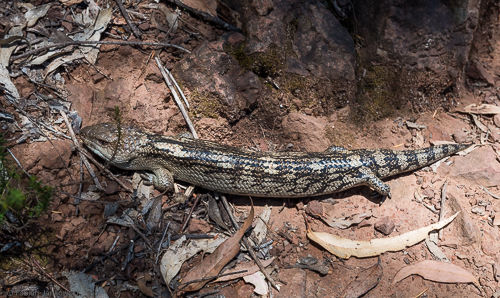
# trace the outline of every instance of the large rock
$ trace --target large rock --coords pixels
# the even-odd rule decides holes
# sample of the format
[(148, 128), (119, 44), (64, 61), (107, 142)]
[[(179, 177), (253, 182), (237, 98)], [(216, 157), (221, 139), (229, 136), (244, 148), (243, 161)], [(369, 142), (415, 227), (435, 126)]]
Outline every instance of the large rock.
[[(354, 43), (347, 30), (340, 24), (332, 13), (319, 1), (312, 1), (256, 0), (235, 5), (241, 16), (243, 33), (227, 33), (215, 41), (204, 43), (174, 67), (174, 74), (192, 94), (190, 98), (196, 102), (195, 113), (207, 117), (223, 116), (232, 124), (258, 107), (273, 108), (283, 102), (288, 103), (293, 101), (298, 108), (314, 108), (314, 115), (329, 113), (353, 99), (355, 92), (355, 60)], [(272, 86), (279, 88), (264, 88), (264, 84)]]
[[(258, 76), (254, 73), (241, 67), (236, 59), (224, 51), (222, 41), (215, 42), (205, 43), (198, 48), (188, 57), (176, 65), (174, 73), (192, 93), (191, 98), (194, 102), (194, 108), (200, 116), (213, 117), (223, 116), (233, 123), (238, 120), (254, 107), (261, 92), (262, 87)], [(235, 38), (234, 35), (229, 37)]]
[(392, 1), (386, 0), (378, 1), (354, 0), (353, 4), (356, 16), (355, 24), (363, 43), (359, 50), (359, 63), (365, 75), (362, 79), (358, 97), (366, 100), (369, 106), (391, 109), (391, 105), (384, 105), (379, 101), (393, 101), (392, 106), (401, 107), (408, 99), (416, 108), (443, 105), (443, 97), (457, 90), (456, 86), (461, 84), (469, 57), (472, 42), (478, 22), (479, 9), (481, 1), (451, 1), (438, 0), (410, 1), (400, 0)]
[(462, 157), (458, 157), (454, 159), (455, 162), (450, 166), (448, 174), (451, 176), (460, 177), (473, 181), (485, 187), (492, 187), (500, 185), (500, 163), (496, 160), (497, 156), (491, 147), (479, 147), (466, 156)]
[(175, 67), (176, 74), (202, 106), (195, 112), (210, 117), (223, 116), (233, 123), (256, 109), (263, 111), (279, 106), (288, 112), (296, 110), (317, 116), (328, 115), (336, 109), (355, 102), (360, 109), (355, 110), (354, 116), (366, 114), (379, 118), (393, 114), (397, 108), (409, 109), (408, 102), (417, 110), (453, 104), (453, 94), (461, 87), (479, 20), (479, 9), (486, 0), (460, 1), (429, 0), (408, 2), (403, 0), (387, 1), (335, 1), (329, 6), (320, 1), (280, 0), (253, 0), (249, 1), (225, 1), (238, 15), (236, 22), (243, 33), (227, 33), (216, 40), (202, 45)]
[[(248, 40), (245, 50), (248, 55), (268, 52), (275, 47), (285, 52), (284, 60), (285, 72), (293, 73), (298, 75), (315, 77), (332, 81), (341, 80), (348, 82), (353, 82), (355, 77), (355, 62), (354, 43), (349, 33), (329, 10), (319, 2), (287, 1), (274, 0), (274, 9), (268, 14), (263, 16), (249, 12), (245, 16), (248, 21), (245, 28), (248, 33)], [(253, 1), (252, 6), (256, 11), (259, 9), (260, 1)]]
[(243, 51), (254, 60), (250, 67), (263, 76), (269, 75), (278, 82), (282, 90), (290, 92), (301, 101), (312, 101), (321, 102), (323, 115), (332, 112), (335, 107), (342, 107), (354, 98), (356, 88), (355, 75), (355, 57), (354, 42), (346, 28), (340, 23), (330, 10), (318, 1), (294, 1), (274, 0), (271, 10), (266, 15), (261, 14), (262, 1), (252, 1), (247, 9), (242, 9), (243, 28), (247, 35), (247, 39)]

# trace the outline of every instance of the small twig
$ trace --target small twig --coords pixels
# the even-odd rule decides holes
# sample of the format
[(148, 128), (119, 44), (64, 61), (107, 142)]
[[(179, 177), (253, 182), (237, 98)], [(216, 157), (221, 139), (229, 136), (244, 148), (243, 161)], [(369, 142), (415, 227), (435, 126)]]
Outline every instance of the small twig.
[(109, 178), (113, 179), (115, 181), (124, 189), (129, 193), (133, 193), (133, 190), (122, 182), (121, 180), (116, 177), (113, 173), (100, 163), (93, 157), (84, 150), (84, 149), (80, 147), (76, 149), (95, 165), (101, 170), (105, 172)]
[(145, 242), (149, 249), (153, 250), (153, 248), (150, 242), (146, 236), (134, 225), (136, 224), (133, 224), (128, 227), (130, 227), (142, 238)]
[[(29, 121), (33, 123), (39, 130), (41, 128), (37, 126), (41, 126), (58, 136), (68, 139), (71, 139), (71, 137), (65, 134), (55, 130), (55, 129), (48, 125), (40, 121), (41, 122), (38, 122), (31, 118), (31, 115), (30, 115), (22, 109), (16, 104), (14, 102), (14, 106), (17, 110), (18, 111), (29, 119)], [(44, 136), (46, 135), (42, 133)]]
[(179, 233), (183, 233), (184, 230), (187, 226), (191, 217), (192, 213), (194, 209), (197, 205), (200, 199), (200, 197), (199, 195), (195, 197), (195, 200), (192, 207), (191, 208), (187, 217), (182, 227), (179, 231)]
[(439, 214), (439, 212), (435, 207), (434, 205), (426, 203), (427, 202), (422, 202), (422, 205), (428, 209), (432, 212), (436, 214)]
[[(265, 269), (260, 260), (256, 255), (253, 249), (246, 236), (243, 236), (242, 240), (250, 255), (266, 278), (277, 291), (279, 292), (279, 287), (276, 283), (270, 276)], [(221, 200), (228, 214), (235, 229), (239, 229), (239, 225), (236, 220), (232, 212), (225, 196), (221, 195)]]
[(11, 151), (8, 147), (7, 150), (7, 151), (11, 156), (14, 160), (18, 166), (27, 176), (27, 177), (31, 177), (31, 176), (24, 168), (20, 162), (16, 157)]
[(144, 46), (170, 47), (172, 47), (183, 51), (187, 53), (191, 53), (192, 52), (180, 46), (168, 43), (154, 42), (130, 41), (67, 41), (65, 42), (57, 43), (45, 46), (35, 49), (31, 50), (19, 55), (11, 56), (11, 61), (17, 60), (23, 58), (42, 52), (55, 48), (62, 48), (73, 45), (86, 46), (92, 46), (101, 44), (114, 45)]
[(242, 270), (233, 272), (225, 273), (213, 276), (206, 277), (194, 280), (189, 281), (184, 283), (182, 283), (179, 285), (179, 289), (181, 289), (185, 287), (190, 284), (205, 281), (210, 280), (214, 280), (218, 278), (226, 276), (239, 274), (248, 272), (248, 270), (244, 269), (246, 270)]
[(164, 68), (164, 69), (168, 75), (170, 79), (173, 83), (183, 100), (186, 105), (186, 106), (189, 110), (190, 106), (190, 105), (182, 90), (179, 86), (175, 79), (171, 73), (167, 68)]
[(208, 13), (195, 9), (190, 6), (186, 5), (182, 2), (179, 0), (168, 0), (166, 1), (177, 6), (187, 11), (191, 14), (198, 17), (204, 21), (205, 21), (214, 25), (220, 27), (225, 30), (241, 32), (242, 31), (238, 28), (232, 25), (227, 23), (219, 18)]
[(41, 266), (35, 259), (30, 256), (30, 259), (33, 264), (41, 270), (43, 274), (44, 274), (58, 286), (64, 290), (68, 292), (70, 292), (69, 290), (60, 283), (50, 274), (44, 269)]
[(120, 238), (120, 237), (118, 234), (114, 241), (112, 245), (108, 251), (108, 254), (112, 254), (111, 253), (114, 249), (117, 243)]
[(204, 234), (178, 234), (171, 237), (171, 241), (174, 241), (179, 239), (182, 237), (186, 237), (186, 239), (214, 239), (214, 235)]
[[(80, 157), (86, 167), (94, 182), (96, 186), (99, 190), (103, 190), (103, 188), (95, 174), (95, 173), (92, 168), (86, 157), (80, 152), (82, 151), (78, 149)], [(60, 110), (60, 114), (61, 114), (69, 132), (72, 140), (76, 148), (80, 148), (80, 145), (75, 135), (66, 113), (62, 110)]]
[(86, 255), (86, 259), (90, 258), (89, 257), (90, 250), (91, 250), (103, 234), (104, 233), (107, 226), (107, 224), (105, 224), (103, 228), (93, 243), (92, 243), (87, 251)]
[(79, 204), (80, 204), (83, 187), (84, 176), (83, 165), (83, 161), (84, 160), (80, 159), (80, 179), (79, 184), (77, 197), (74, 201), (75, 205), (75, 215), (78, 216), (79, 212)]
[(121, 0), (115, 0), (118, 6), (120, 11), (131, 30), (135, 37), (139, 39), (143, 38), (142, 37), (142, 34), (138, 28), (132, 22)]
[(166, 83), (169, 88), (170, 89), (175, 101), (179, 108), (194, 138), (198, 139), (198, 136), (195, 129), (193, 124), (190, 119), (188, 114), (183, 105), (168, 76), (158, 56), (155, 56), (155, 60), (160, 71)]
[(186, 200), (190, 198), (193, 194), (195, 188), (194, 186), (190, 186), (184, 191), (184, 195), (186, 198)]
[(160, 241), (158, 246), (156, 258), (155, 262), (157, 265), (159, 257), (161, 248), (163, 243), (163, 241), (165, 237), (167, 232), (170, 225), (170, 221), (168, 221), (166, 226), (162, 235), (162, 237)]
[(427, 288), (425, 289), (415, 296), (415, 298), (417, 298), (422, 297), (425, 293), (426, 292), (427, 292), (429, 288)]
[[(440, 208), (439, 217), (439, 221), (440, 221), (444, 218), (445, 210), (446, 193), (447, 189), (447, 185), (448, 181), (445, 181), (442, 187), (441, 197)], [(440, 229), (438, 233), (438, 237), (440, 240), (442, 239), (443, 229)]]
[(166, 211), (178, 206), (182, 204), (180, 203), (176, 203), (174, 204), (173, 204), (169, 206), (165, 207), (164, 211)]
[(95, 65), (92, 63), (86, 58), (84, 58), (85, 62), (97, 72), (101, 75), (107, 79), (111, 81), (113, 80), (110, 76), (106, 74), (102, 71)]
[(125, 270), (129, 263), (133, 260), (134, 256), (135, 241), (134, 240), (130, 240), (128, 249), (127, 254), (122, 264), (121, 269), (123, 271)]
[(499, 199), (500, 201), (500, 196), (496, 195), (489, 191), (486, 187), (482, 186), (481, 187), (483, 190), (484, 191), (488, 194), (495, 199)]

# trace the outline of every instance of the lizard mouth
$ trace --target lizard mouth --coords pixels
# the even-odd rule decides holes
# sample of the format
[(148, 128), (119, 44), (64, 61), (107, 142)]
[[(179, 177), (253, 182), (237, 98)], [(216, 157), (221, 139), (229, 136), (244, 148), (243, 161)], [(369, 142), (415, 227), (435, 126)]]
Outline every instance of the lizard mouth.
[(87, 147), (93, 153), (97, 155), (101, 158), (105, 160), (108, 160), (112, 157), (110, 156), (101, 150), (103, 144), (100, 144), (100, 143), (90, 139), (83, 135), (82, 134), (81, 138), (85, 147)]

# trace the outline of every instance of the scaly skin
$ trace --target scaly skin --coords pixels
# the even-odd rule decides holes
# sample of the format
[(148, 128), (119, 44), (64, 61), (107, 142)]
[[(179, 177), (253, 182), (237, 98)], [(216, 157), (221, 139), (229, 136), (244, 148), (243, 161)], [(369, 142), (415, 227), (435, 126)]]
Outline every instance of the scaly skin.
[(222, 193), (263, 197), (302, 197), (323, 195), (342, 191), (360, 185), (368, 185), (381, 195), (390, 197), (390, 188), (381, 179), (426, 166), (466, 148), (471, 145), (461, 144), (447, 144), (422, 149), (398, 151), (382, 149), (374, 150), (350, 150), (340, 147), (331, 147), (323, 152), (256, 152), (197, 139), (178, 137), (169, 137), (145, 133), (133, 127), (122, 127), (119, 131), (115, 124), (105, 123), (83, 128), (81, 135), (84, 143), (89, 149), (114, 166), (128, 170), (147, 170), (153, 172), (153, 183), (159, 190), (172, 190), (174, 178), (191, 184)]

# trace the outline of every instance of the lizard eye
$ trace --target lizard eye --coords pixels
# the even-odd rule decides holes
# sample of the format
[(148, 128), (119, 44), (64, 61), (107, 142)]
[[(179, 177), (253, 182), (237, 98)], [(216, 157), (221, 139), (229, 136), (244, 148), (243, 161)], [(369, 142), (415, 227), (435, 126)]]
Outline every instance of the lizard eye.
[(102, 139), (98, 138), (94, 139), (101, 145), (104, 146), (108, 144), (108, 142)]

